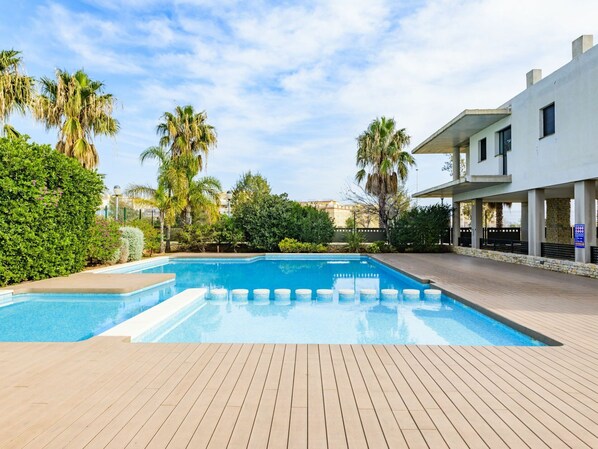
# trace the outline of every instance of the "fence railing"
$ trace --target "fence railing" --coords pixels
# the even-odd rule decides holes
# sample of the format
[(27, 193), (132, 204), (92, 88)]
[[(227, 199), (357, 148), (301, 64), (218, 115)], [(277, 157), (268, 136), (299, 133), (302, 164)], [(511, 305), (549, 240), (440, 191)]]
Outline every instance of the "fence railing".
[(483, 249), (496, 251), (510, 253), (522, 254), (527, 255), (528, 253), (528, 242), (519, 240), (492, 239), (488, 239), (482, 238), (480, 241), (480, 248)]
[[(364, 238), (364, 242), (370, 243), (378, 241), (386, 241), (386, 234), (384, 228), (356, 228), (355, 232)], [(335, 228), (335, 232), (333, 238), (333, 242), (337, 243), (346, 242), (347, 236), (355, 230), (352, 228)]]
[(598, 247), (594, 246), (592, 246), (591, 249), (591, 263), (598, 264)]
[(563, 244), (541, 242), (541, 256), (544, 257), (575, 261), (575, 246), (572, 244)]

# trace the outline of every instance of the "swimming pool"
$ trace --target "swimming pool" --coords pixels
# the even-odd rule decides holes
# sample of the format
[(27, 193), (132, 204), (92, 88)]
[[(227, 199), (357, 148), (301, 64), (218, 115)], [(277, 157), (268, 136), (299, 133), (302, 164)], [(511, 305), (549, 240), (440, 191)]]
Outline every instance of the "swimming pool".
[(17, 295), (0, 306), (0, 342), (73, 342), (88, 339), (162, 302), (175, 294), (175, 286), (171, 284), (141, 291), (126, 295), (100, 294), (27, 294)]
[[(148, 273), (175, 273), (177, 290), (202, 287), (208, 290), (227, 289), (226, 300), (214, 301), (202, 297), (185, 309), (134, 339), (139, 342), (199, 342), (242, 343), (419, 344), (482, 345), (509, 345), (536, 346), (542, 343), (455, 300), (444, 295), (437, 299), (429, 299), (422, 292), (430, 286), (421, 283), (368, 257), (355, 256), (283, 257), (278, 256), (247, 259), (175, 259), (160, 265), (136, 270)], [(363, 289), (374, 290), (378, 299), (382, 289), (413, 289), (419, 292), (415, 297), (402, 297), (388, 301), (361, 301), (358, 294)], [(274, 300), (274, 290), (281, 287), (292, 291), (292, 301), (280, 302)], [(245, 289), (249, 292), (247, 301), (233, 301), (230, 292), (235, 289)], [(294, 294), (296, 289), (312, 289), (312, 300), (298, 301)], [(332, 299), (325, 301), (316, 300), (317, 289), (330, 289), (334, 292)], [(270, 293), (265, 301), (255, 301), (252, 295), (253, 289), (267, 289)], [(354, 297), (339, 299), (339, 290), (353, 290)]]

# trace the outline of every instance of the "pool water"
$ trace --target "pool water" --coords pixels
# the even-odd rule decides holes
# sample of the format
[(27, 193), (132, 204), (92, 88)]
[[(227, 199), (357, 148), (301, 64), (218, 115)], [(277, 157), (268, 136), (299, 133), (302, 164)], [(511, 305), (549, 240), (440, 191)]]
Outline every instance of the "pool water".
[(14, 301), (0, 307), (0, 342), (72, 342), (88, 339), (142, 312), (176, 294), (174, 284), (151, 289), (129, 295), (87, 294), (26, 294), (14, 296)]
[[(240, 288), (250, 290), (249, 300), (244, 304), (228, 300), (221, 304), (202, 299), (186, 310), (139, 337), (135, 341), (152, 342), (282, 343), (308, 343), (351, 344), (359, 343), (388, 344), (509, 345), (535, 346), (541, 343), (453, 299), (443, 295), (440, 299), (427, 299), (422, 293), (429, 285), (420, 283), (368, 257), (331, 257), (299, 258), (259, 258), (250, 260), (228, 259), (194, 260), (179, 259), (157, 266), (140, 270), (149, 273), (176, 273), (176, 290), (203, 287), (208, 289), (223, 288), (229, 290)], [(293, 300), (287, 304), (280, 304), (272, 300), (263, 305), (252, 301), (251, 291), (258, 288), (271, 290), (270, 300), (276, 288), (296, 289), (301, 288), (311, 289), (315, 300), (316, 289), (333, 289), (335, 293), (332, 302), (315, 301), (304, 302)], [(406, 288), (420, 290), (422, 299), (411, 299), (400, 296), (398, 301), (360, 302), (358, 293), (360, 289), (395, 289), (401, 291)], [(338, 301), (338, 289), (353, 289), (357, 294), (354, 301)]]

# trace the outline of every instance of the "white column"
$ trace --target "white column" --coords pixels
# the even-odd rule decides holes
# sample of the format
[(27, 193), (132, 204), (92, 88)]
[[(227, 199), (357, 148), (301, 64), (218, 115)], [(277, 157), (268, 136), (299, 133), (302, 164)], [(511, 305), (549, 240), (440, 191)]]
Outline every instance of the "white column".
[(575, 248), (575, 262), (590, 262), (590, 246), (596, 246), (596, 193), (595, 180), (583, 180), (575, 183), (574, 188), (575, 214), (575, 224), (581, 224), (585, 225), (585, 237), (584, 248)]
[(472, 239), (472, 248), (480, 248), (480, 240), (483, 236), (483, 203), (482, 199), (475, 199), (472, 206), (472, 219), (471, 223)]
[(452, 238), (453, 246), (459, 246), (460, 228), (460, 203), (453, 201), (453, 213), (452, 217), (453, 233)]
[(545, 196), (544, 189), (536, 189), (528, 191), (528, 255), (539, 256), (541, 255), (541, 244), (544, 240), (545, 224)]
[(457, 146), (453, 148), (452, 162), (453, 168), (453, 180), (458, 180), (460, 177), (460, 148)]
[(528, 203), (526, 202), (522, 202), (521, 205), (521, 215), (520, 236), (520, 240), (523, 241), (527, 241), (528, 239), (528, 228), (529, 230), (528, 221)]

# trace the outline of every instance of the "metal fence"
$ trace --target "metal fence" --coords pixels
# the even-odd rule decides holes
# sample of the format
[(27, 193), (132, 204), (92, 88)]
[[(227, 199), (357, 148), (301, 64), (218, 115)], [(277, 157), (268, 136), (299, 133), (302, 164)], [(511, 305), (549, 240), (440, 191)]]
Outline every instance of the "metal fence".
[(594, 246), (592, 247), (591, 248), (591, 263), (598, 264), (598, 247)]
[[(382, 228), (355, 228), (356, 233), (363, 237), (365, 243), (370, 243), (380, 241), (386, 241), (386, 231)], [(352, 228), (335, 228), (334, 236), (332, 241), (335, 243), (341, 243), (347, 241), (347, 236), (355, 230)]]
[(572, 244), (563, 244), (541, 242), (541, 256), (544, 257), (575, 261), (575, 246)]
[(509, 253), (522, 254), (528, 255), (528, 242), (519, 240), (493, 239), (489, 239), (481, 238), (480, 241), (480, 248), (483, 249), (496, 251)]

